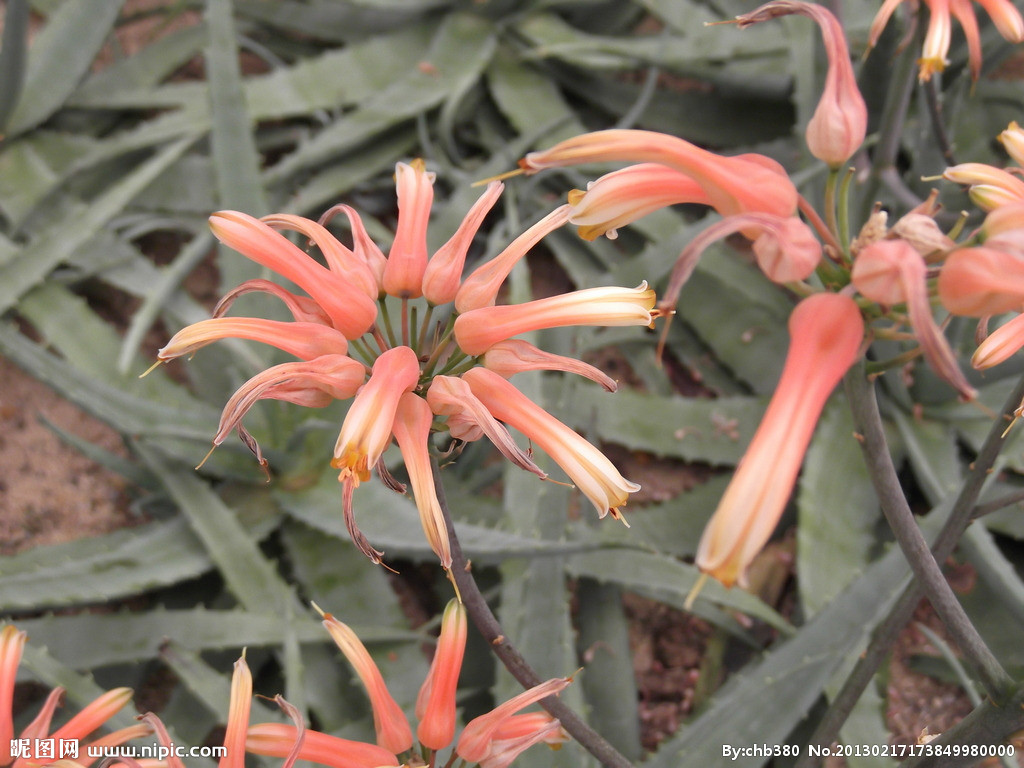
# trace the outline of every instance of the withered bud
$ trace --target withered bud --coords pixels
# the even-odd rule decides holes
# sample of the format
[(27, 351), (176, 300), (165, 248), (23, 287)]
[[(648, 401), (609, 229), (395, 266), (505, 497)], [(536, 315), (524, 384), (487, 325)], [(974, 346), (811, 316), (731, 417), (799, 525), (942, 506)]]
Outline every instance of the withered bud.
[(935, 220), (926, 215), (918, 213), (910, 213), (900, 218), (892, 227), (891, 234), (907, 242), (923, 257), (928, 261), (936, 260), (944, 254), (956, 247), (955, 242), (942, 232)]

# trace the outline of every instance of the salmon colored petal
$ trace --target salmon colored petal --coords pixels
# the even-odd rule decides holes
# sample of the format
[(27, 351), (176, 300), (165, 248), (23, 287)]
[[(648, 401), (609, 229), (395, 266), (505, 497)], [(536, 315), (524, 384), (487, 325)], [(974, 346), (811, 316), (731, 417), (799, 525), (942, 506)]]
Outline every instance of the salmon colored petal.
[[(379, 746), (349, 740), (306, 729), (298, 759), (336, 768), (379, 768), (385, 766), (398, 766), (399, 762), (393, 753)], [(283, 758), (289, 755), (297, 737), (297, 728), (293, 725), (274, 723), (265, 723), (252, 726), (247, 731), (246, 750), (254, 754)]]
[(979, 346), (972, 357), (972, 365), (975, 369), (984, 370), (1006, 361), (1024, 346), (1024, 314), (1015, 317), (990, 334)]
[(542, 478), (548, 477), (517, 444), (504, 426), (498, 422), (482, 402), (473, 393), (468, 383), (461, 378), (446, 376), (435, 376), (427, 393), (427, 401), (434, 414), (446, 416), (451, 435), (458, 440), (472, 441), (486, 435), (504, 456), (515, 465)]
[(934, 320), (927, 285), (927, 267), (924, 259), (911, 244), (901, 240), (884, 240), (869, 245), (858, 253), (851, 274), (852, 283), (865, 297), (888, 306), (906, 302), (911, 323), (926, 360), (939, 376), (956, 389), (963, 399), (971, 400), (976, 396), (976, 392), (967, 381), (946, 338)]
[(495, 257), (474, 270), (463, 282), (454, 299), (456, 310), (461, 313), (494, 304), (501, 286), (515, 265), (545, 236), (568, 221), (570, 214), (571, 206), (561, 206), (550, 213), (519, 236)]
[(285, 214), (274, 214), (260, 219), (266, 224), (274, 228), (295, 231), (301, 233), (318, 246), (325, 259), (330, 270), (355, 285), (372, 300), (376, 300), (378, 295), (377, 282), (365, 259), (361, 258), (335, 238), (323, 225), (302, 217)]
[(614, 239), (618, 229), (664, 207), (685, 203), (711, 205), (710, 199), (697, 181), (675, 169), (656, 163), (641, 163), (607, 174), (588, 184), (586, 191), (575, 190), (569, 193), (569, 204), (573, 207), (569, 222), (578, 226), (580, 237), (592, 241), (603, 234)]
[(432, 750), (439, 750), (448, 746), (453, 741), (456, 724), (456, 690), (462, 666), (468, 631), (468, 622), (465, 607), (454, 598), (447, 605), (443, 615), (439, 641), (426, 679), (417, 698), (416, 715), (419, 721), (417, 737), (422, 744)]
[(260, 279), (253, 279), (244, 282), (224, 295), (217, 304), (211, 314), (213, 318), (223, 317), (238, 297), (253, 292), (261, 292), (270, 294), (280, 299), (286, 306), (296, 322), (303, 322), (320, 323), (326, 325), (331, 325), (330, 318), (317, 303), (310, 298), (297, 295), (268, 280)]
[(329, 327), (314, 323), (287, 322), (253, 318), (222, 317), (204, 320), (186, 327), (175, 334), (165, 347), (158, 351), (158, 358), (164, 362), (189, 354), (215, 341), (227, 338), (241, 338), (269, 344), (304, 360), (308, 360), (325, 355), (345, 355), (348, 349), (348, 342), (340, 332)]
[(425, 297), (432, 304), (439, 305), (453, 302), (460, 287), (467, 253), (484, 219), (493, 207), (502, 193), (504, 186), (501, 182), (490, 182), (484, 193), (473, 206), (464, 218), (456, 232), (429, 260), (423, 278), (422, 292)]
[(507, 379), (518, 373), (534, 370), (547, 370), (573, 373), (587, 378), (599, 384), (608, 392), (614, 392), (618, 389), (616, 382), (597, 368), (576, 359), (547, 352), (536, 347), (525, 340), (509, 339), (493, 345), (482, 357), (483, 366)]
[(400, 397), (393, 425), (393, 434), (401, 452), (409, 477), (422, 526), (428, 542), (445, 569), (451, 569), (452, 557), (446, 525), (437, 497), (429, 456), (429, 443), (433, 414), (427, 402), (420, 396), (407, 392)]
[(613, 287), (587, 289), (515, 305), (482, 307), (459, 315), (454, 326), (454, 335), (459, 348), (468, 355), (481, 355), (497, 343), (517, 335), (544, 328), (584, 325), (605, 326), (651, 325), (656, 294), (644, 284), (634, 289)]
[(127, 704), (131, 701), (133, 691), (129, 688), (122, 687), (113, 689), (101, 695), (69, 720), (66, 724), (54, 731), (50, 737), (58, 741), (62, 739), (73, 739), (81, 741), (104, 724)]
[(426, 234), (433, 197), (434, 173), (428, 173), (422, 160), (417, 160), (410, 164), (398, 163), (396, 167), (396, 183), (399, 213), (395, 239), (389, 253), (383, 276), (383, 287), (387, 294), (401, 298), (417, 298), (422, 295), (422, 283), (427, 264), (427, 251)]
[[(365, 379), (365, 367), (360, 363), (344, 355), (325, 355), (309, 361), (286, 363), (271, 367), (251, 378), (234, 393), (223, 410), (217, 433), (213, 441), (214, 445), (220, 445), (226, 437), (241, 421), (250, 408), (260, 399), (279, 399), (307, 406), (325, 406), (335, 399), (342, 400), (352, 397)], [(309, 399), (311, 395), (321, 395), (323, 399)]]
[(11, 740), (14, 736), (14, 730), (12, 706), (16, 677), (27, 635), (10, 624), (6, 624), (0, 632), (0, 765), (7, 766), (11, 761), (10, 746)]
[(559, 693), (570, 684), (572, 678), (556, 678), (544, 682), (518, 695), (486, 714), (476, 718), (466, 725), (459, 739), (456, 749), (457, 754), (469, 763), (479, 763), (487, 758), (491, 754), (496, 733), (520, 710), (542, 699)]
[(562, 142), (547, 150), (528, 154), (519, 164), (528, 174), (550, 168), (586, 163), (620, 161), (661, 163), (691, 177), (701, 186), (713, 207), (724, 215), (755, 211), (790, 217), (796, 212), (798, 197), (795, 187), (779, 165), (771, 163), (753, 162), (748, 158), (724, 157), (700, 148), (678, 137), (655, 132), (629, 129), (613, 129), (580, 135)]
[(939, 275), (938, 294), (944, 306), (953, 314), (980, 317), (996, 315), (1011, 311), (1019, 311), (1024, 305), (1024, 260), (1020, 256), (984, 246), (956, 250), (947, 258)]
[(414, 740), (406, 717), (387, 689), (379, 670), (366, 648), (350, 628), (330, 614), (324, 614), (323, 624), (358, 675), (371, 700), (378, 745), (395, 756), (411, 748)]
[(531, 401), (510, 383), (495, 373), (483, 368), (474, 368), (462, 375), (462, 379), (468, 383), (473, 393), (495, 417), (523, 433), (557, 462), (580, 490), (593, 504), (602, 518), (611, 512), (614, 518), (621, 519), (619, 508), (627, 503), (629, 494), (639, 490), (640, 486), (625, 479), (604, 455), (577, 433)]
[(758, 429), (701, 538), (696, 558), (698, 567), (727, 586), (743, 580), (746, 569), (773, 532), (790, 496), (814, 428), (829, 395), (856, 359), (864, 334), (863, 322), (857, 304), (846, 295), (822, 293), (804, 299), (794, 310), (789, 321), (791, 340), (781, 379)]
[(356, 484), (369, 479), (370, 472), (390, 443), (392, 426), (401, 396), (416, 386), (420, 373), (416, 354), (408, 347), (396, 347), (381, 354), (373, 364), (370, 378), (357, 394), (347, 413), (335, 447), (332, 466), (342, 471), (338, 480), (350, 479)]
[(236, 211), (223, 211), (210, 216), (210, 229), (220, 241), (251, 259), (290, 280), (300, 287), (322, 307), (336, 329), (349, 339), (357, 338), (370, 329), (376, 318), (376, 303), (352, 283), (322, 266), (279, 233), (260, 220)]

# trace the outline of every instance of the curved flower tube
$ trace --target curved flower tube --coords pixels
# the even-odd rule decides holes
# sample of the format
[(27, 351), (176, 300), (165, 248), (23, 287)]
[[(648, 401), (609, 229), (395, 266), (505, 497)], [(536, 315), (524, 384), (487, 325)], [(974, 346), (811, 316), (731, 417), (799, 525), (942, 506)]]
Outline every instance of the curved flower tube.
[(617, 383), (597, 368), (581, 361), (541, 350), (523, 339), (508, 339), (492, 346), (484, 353), (482, 360), (485, 367), (508, 379), (518, 373), (534, 370), (551, 370), (573, 373), (589, 379), (600, 385), (608, 392), (616, 392)]
[(578, 226), (579, 235), (586, 240), (593, 240), (604, 234), (614, 240), (618, 229), (662, 208), (672, 205), (687, 203), (711, 205), (710, 199), (697, 181), (674, 168), (656, 163), (639, 163), (605, 175), (594, 181), (588, 183), (586, 191), (572, 190), (567, 197), (572, 210), (569, 222)]
[(523, 433), (539, 446), (560, 466), (595, 507), (601, 519), (611, 512), (613, 517), (625, 521), (618, 508), (626, 504), (629, 494), (639, 490), (640, 486), (625, 479), (605, 456), (576, 432), (549, 414), (530, 400), (511, 384), (497, 374), (484, 368), (474, 368), (462, 375), (462, 379), (468, 383), (473, 393), (495, 417)]
[(464, 655), (468, 630), (468, 622), (465, 607), (456, 599), (451, 599), (443, 614), (439, 640), (429, 671), (417, 697), (416, 716), (419, 721), (417, 737), (422, 744), (432, 750), (438, 750), (446, 747), (453, 741), (456, 725), (456, 691)]
[(423, 160), (417, 160), (410, 164), (398, 163), (396, 170), (396, 183), (399, 210), (398, 225), (383, 274), (383, 287), (386, 293), (401, 298), (416, 298), (422, 295), (422, 283), (428, 260), (426, 234), (433, 197), (433, 184), (436, 174), (426, 171)]
[(570, 206), (561, 206), (548, 214), (515, 239), (501, 253), (475, 269), (463, 282), (454, 299), (455, 309), (461, 313), (494, 305), (501, 286), (519, 260), (544, 237), (567, 222), (571, 211)]
[(429, 438), (433, 413), (424, 398), (407, 391), (399, 399), (392, 430), (394, 438), (398, 445), (408, 472), (421, 522), (428, 542), (440, 561), (443, 568), (450, 569), (452, 561), (449, 539), (443, 514), (438, 501), (430, 464), (429, 447)]
[(455, 233), (429, 260), (423, 278), (422, 291), (427, 300), (435, 305), (451, 303), (455, 300), (462, 281), (462, 275), (468, 250), (484, 219), (493, 207), (505, 187), (501, 182), (490, 182), (484, 193), (471, 208)]
[(344, 355), (348, 349), (348, 342), (342, 334), (332, 328), (315, 323), (297, 322), (286, 322), (254, 318), (221, 317), (200, 321), (181, 330), (158, 353), (158, 359), (164, 362), (192, 353), (212, 342), (227, 338), (240, 338), (269, 344), (304, 360), (309, 360), (325, 355)]
[(323, 625), (358, 675), (371, 701), (378, 745), (393, 755), (397, 755), (411, 748), (413, 743), (413, 736), (406, 717), (388, 690), (379, 669), (363, 644), (352, 629), (329, 613), (324, 613)]
[(1019, 311), (1024, 305), (1024, 260), (1016, 255), (985, 246), (957, 249), (946, 260), (938, 278), (938, 294), (944, 306), (953, 314), (977, 317), (996, 315), (1011, 311)]
[[(393, 753), (383, 747), (333, 736), (312, 730), (305, 730), (301, 746), (297, 754), (298, 759), (339, 768), (382, 768), (399, 766), (399, 761)], [(291, 754), (298, 737), (297, 726), (281, 723), (265, 723), (250, 726), (245, 744), (246, 751), (254, 754), (280, 758), (286, 758)]]
[(1006, 361), (1024, 346), (1024, 314), (1019, 314), (992, 333), (979, 345), (971, 359), (972, 365), (975, 369), (982, 370), (992, 367)]
[(522, 709), (546, 697), (558, 694), (571, 683), (571, 678), (556, 678), (544, 682), (512, 698), (489, 713), (475, 718), (465, 727), (456, 747), (456, 753), (467, 762), (484, 764), (490, 758), (494, 756), (496, 746), (495, 742), (502, 736), (501, 729), (513, 722), (512, 718)]
[(840, 294), (821, 293), (810, 296), (797, 305), (789, 320), (791, 342), (780, 381), (759, 427), (701, 538), (696, 557), (698, 568), (728, 586), (745, 582), (745, 570), (773, 532), (789, 498), (818, 418), (831, 392), (856, 359), (864, 334), (864, 325), (857, 305), (850, 297)]
[(452, 437), (469, 442), (475, 441), (485, 435), (506, 458), (520, 468), (533, 473), (542, 479), (548, 477), (515, 442), (504, 426), (500, 424), (483, 403), (473, 393), (468, 383), (460, 378), (445, 376), (436, 376), (427, 393), (427, 401), (434, 414), (448, 417), (448, 425)]
[(790, 217), (797, 209), (798, 194), (785, 171), (771, 159), (763, 156), (724, 157), (700, 148), (680, 138), (662, 133), (630, 129), (611, 129), (581, 135), (564, 141), (547, 150), (530, 153), (519, 162), (525, 172), (532, 173), (545, 169), (585, 163), (616, 161), (660, 163), (691, 177), (704, 191), (710, 204), (724, 216), (755, 211)]
[(644, 283), (635, 289), (614, 287), (585, 289), (516, 305), (484, 307), (467, 312), (457, 318), (454, 327), (454, 335), (461, 350), (469, 355), (476, 356), (484, 353), (496, 344), (517, 335), (540, 329), (580, 325), (608, 326), (649, 325), (657, 314), (654, 310), (655, 292)]

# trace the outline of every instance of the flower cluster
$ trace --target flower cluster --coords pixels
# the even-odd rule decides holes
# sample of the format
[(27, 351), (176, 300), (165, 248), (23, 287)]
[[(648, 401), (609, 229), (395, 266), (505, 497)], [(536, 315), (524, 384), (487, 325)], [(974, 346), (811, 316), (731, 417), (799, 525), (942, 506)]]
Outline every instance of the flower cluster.
[[(60, 760), (65, 765), (86, 767), (94, 760), (87, 757), (90, 747), (117, 747), (133, 739), (154, 733), (149, 724), (141, 723), (100, 736), (87, 743), (83, 741), (100, 728), (132, 699), (132, 690), (127, 688), (117, 688), (103, 694), (58, 728), (51, 730), (51, 722), (65, 692), (61, 686), (52, 690), (34, 719), (15, 737), (13, 714), (14, 687), (27, 635), (9, 623), (0, 630), (0, 765), (15, 768), (33, 768)], [(40, 742), (53, 748), (52, 753), (43, 755), (35, 753)]]
[[(454, 740), (456, 729), (456, 690), (464, 654), (468, 624), (464, 606), (454, 598), (445, 609), (439, 640), (431, 666), (417, 698), (414, 712), (419, 722), (415, 740), (407, 718), (389, 692), (379, 670), (364, 645), (349, 627), (329, 614), (323, 614), (323, 624), (361, 680), (371, 702), (376, 733), (375, 743), (358, 742), (307, 729), (294, 711), (295, 725), (272, 723), (248, 725), (252, 693), (252, 678), (243, 656), (235, 665), (226, 742), (234, 734), (242, 747), (228, 754), (244, 755), (244, 751), (262, 755), (306, 760), (335, 768), (386, 768), (393, 765), (411, 768), (434, 766), (437, 752), (448, 748)], [(539, 684), (467, 723), (455, 745), (453, 756), (485, 768), (505, 768), (529, 747), (543, 742), (556, 749), (569, 738), (557, 720), (543, 712), (523, 713), (519, 711), (542, 699), (559, 693), (572, 682), (569, 678), (555, 678)], [(243, 768), (242, 762), (225, 768)], [(287, 713), (290, 708), (280, 698)]]
[[(277, 399), (315, 408), (353, 397), (335, 446), (332, 465), (340, 471), (346, 523), (354, 542), (376, 563), (383, 553), (373, 548), (355, 525), (352, 491), (376, 469), (396, 489), (380, 458), (394, 439), (402, 453), (426, 536), (446, 569), (451, 563), (447, 533), (436, 496), (429, 458), (429, 436), (441, 420), (453, 438), (469, 442), (485, 435), (515, 464), (542, 477), (547, 477), (517, 444), (500, 421), (515, 427), (550, 454), (602, 516), (620, 517), (619, 509), (639, 486), (625, 479), (599, 450), (524, 396), (506, 380), (522, 370), (561, 370), (583, 375), (613, 392), (616, 384), (599, 370), (578, 360), (544, 352), (517, 336), (534, 330), (566, 326), (650, 326), (657, 315), (654, 291), (645, 286), (591, 288), (515, 305), (495, 305), (503, 282), (517, 263), (543, 236), (567, 222), (572, 209), (564, 205), (530, 227), (499, 254), (462, 278), (470, 243), (504, 187), (492, 181), (447, 243), (428, 258), (426, 235), (435, 178), (420, 161), (397, 165), (398, 218), (394, 241), (386, 256), (369, 238), (358, 214), (347, 205), (336, 206), (318, 222), (282, 213), (259, 219), (229, 210), (211, 216), (211, 231), (222, 242), (297, 285), (306, 295), (296, 294), (269, 280), (250, 280), (230, 292), (215, 308), (214, 317), (183, 328), (158, 354), (160, 362), (184, 356), (213, 341), (229, 337), (257, 340), (277, 347), (299, 359), (273, 366), (246, 381), (227, 402), (213, 443), (216, 448), (234, 429), (265, 466), (259, 447), (240, 421), (258, 399)], [(292, 315), (292, 322), (224, 315), (238, 295), (255, 291), (268, 293), (282, 301)], [(351, 249), (337, 240), (323, 225), (339, 212), (347, 216), (354, 240)], [(277, 230), (297, 231), (320, 249), (324, 264), (298, 248)]]

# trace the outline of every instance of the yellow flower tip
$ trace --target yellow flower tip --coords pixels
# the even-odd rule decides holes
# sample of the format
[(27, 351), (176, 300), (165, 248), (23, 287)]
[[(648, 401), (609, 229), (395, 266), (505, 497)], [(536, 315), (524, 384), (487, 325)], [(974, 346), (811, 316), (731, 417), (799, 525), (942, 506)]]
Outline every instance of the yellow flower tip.
[(159, 359), (151, 365), (146, 371), (139, 375), (139, 379), (145, 378), (150, 373), (159, 366), (166, 361)]
[(923, 58), (918, 60), (919, 68), (919, 81), (923, 83), (930, 81), (933, 74), (944, 72), (945, 66), (945, 61), (938, 58)]
[(474, 187), (478, 187), (486, 185), (494, 181), (500, 181), (526, 173), (525, 167), (521, 167), (516, 169), (475, 181), (469, 186)]
[(215, 443), (200, 462), (194, 469), (199, 470), (207, 461), (216, 449), (218, 447)]
[(567, 198), (569, 205), (575, 206), (579, 204), (586, 193), (586, 191), (578, 189), (573, 189), (568, 192)]

